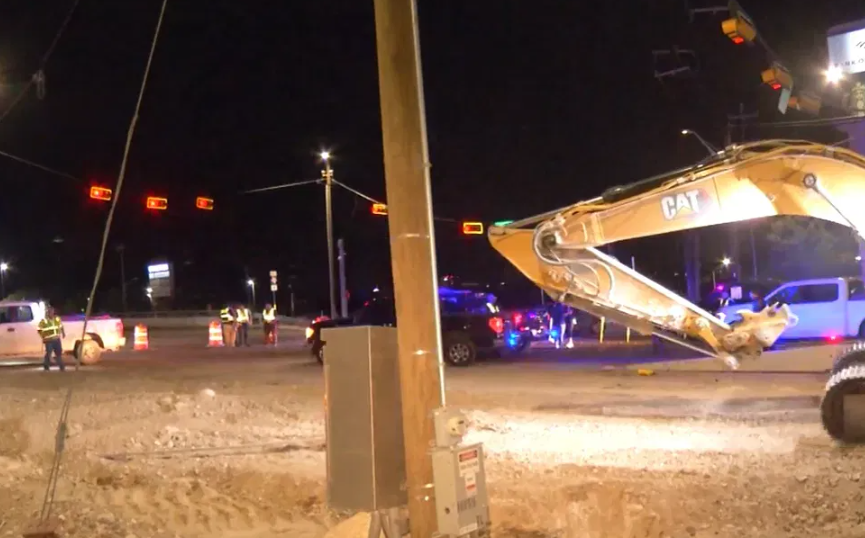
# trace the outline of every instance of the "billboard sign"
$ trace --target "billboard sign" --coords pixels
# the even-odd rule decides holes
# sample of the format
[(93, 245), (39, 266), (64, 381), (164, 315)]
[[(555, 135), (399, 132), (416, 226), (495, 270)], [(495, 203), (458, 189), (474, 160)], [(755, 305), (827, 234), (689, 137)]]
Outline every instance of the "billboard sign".
[(829, 30), (827, 40), (830, 66), (836, 67), (846, 74), (856, 74), (865, 72), (865, 20), (858, 21), (834, 27)]
[(149, 286), (152, 290), (150, 293), (153, 298), (165, 298), (173, 296), (174, 286), (173, 263), (162, 261), (160, 262), (153, 262), (147, 266)]

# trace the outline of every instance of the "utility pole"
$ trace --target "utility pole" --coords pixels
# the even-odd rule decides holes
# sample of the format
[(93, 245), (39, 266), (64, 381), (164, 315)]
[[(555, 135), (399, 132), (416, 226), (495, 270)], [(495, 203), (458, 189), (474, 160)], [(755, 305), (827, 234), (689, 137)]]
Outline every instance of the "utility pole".
[(344, 248), (344, 242), (341, 237), (337, 242), (339, 269), (339, 281), (341, 304), (341, 317), (346, 318), (348, 317), (348, 303), (347, 288), (345, 266), (345, 260), (346, 254)]
[(691, 230), (685, 233), (684, 240), (685, 269), (686, 285), (688, 300), (695, 304), (699, 303), (701, 295), (701, 274), (700, 251), (700, 239), (699, 230)]
[(337, 318), (337, 311), (335, 293), (336, 293), (334, 277), (335, 269), (333, 251), (334, 251), (333, 238), (332, 192), (333, 170), (331, 169), (329, 160), (330, 156), (330, 152), (324, 151), (319, 155), (325, 164), (325, 168), (322, 172), (325, 188), (326, 224), (328, 260), (329, 297), (331, 318)]
[(125, 249), (125, 245), (120, 244), (115, 248), (119, 254), (120, 260), (121, 278), (121, 282), (122, 306), (123, 312), (127, 312), (127, 284), (125, 276), (125, 255), (124, 257)]
[[(758, 118), (758, 112), (744, 113), (745, 108), (744, 103), (739, 102), (739, 114), (727, 114), (728, 120), (726, 136), (726, 146), (732, 145), (732, 135), (735, 121), (739, 123), (740, 131), (739, 143), (743, 145), (746, 141), (746, 121), (750, 120), (754, 120)], [(741, 260), (738, 237), (738, 228), (736, 224), (730, 224), (730, 241), (729, 256), (737, 263)], [(754, 232), (755, 223), (748, 223), (750, 243), (752, 258), (752, 275), (755, 280), (758, 276), (757, 269), (756, 247), (755, 243)], [(739, 263), (740, 279), (744, 271), (742, 265)]]
[(415, 0), (374, 0), (385, 174), (397, 325), (400, 379), (410, 532), (412, 538), (431, 538), (437, 529), (435, 496), (430, 448), (435, 444), (433, 412), (444, 405), (443, 364), (441, 354), (439, 307), (429, 169), (429, 163), (416, 5)]

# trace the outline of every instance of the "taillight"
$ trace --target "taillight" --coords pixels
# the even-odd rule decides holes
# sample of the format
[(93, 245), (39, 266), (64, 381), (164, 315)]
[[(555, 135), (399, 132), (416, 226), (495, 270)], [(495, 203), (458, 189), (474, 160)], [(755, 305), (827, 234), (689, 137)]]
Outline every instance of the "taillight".
[(523, 315), (518, 312), (513, 314), (513, 321), (514, 325), (518, 327), (522, 324), (523, 320)]
[(499, 334), (504, 331), (504, 323), (502, 318), (496, 317), (491, 317), (488, 322), (489, 327), (496, 333)]

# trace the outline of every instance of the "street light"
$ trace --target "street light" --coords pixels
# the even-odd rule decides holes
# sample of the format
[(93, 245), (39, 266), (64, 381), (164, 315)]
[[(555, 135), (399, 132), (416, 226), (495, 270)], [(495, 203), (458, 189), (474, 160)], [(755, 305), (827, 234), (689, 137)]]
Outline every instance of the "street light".
[(830, 66), (824, 73), (825, 78), (827, 83), (832, 84), (836, 84), (841, 81), (844, 77), (842, 70), (837, 66)]
[[(720, 264), (725, 268), (729, 268), (732, 263), (732, 261), (729, 257), (725, 256), (720, 260)], [(718, 268), (716, 265), (712, 270), (712, 278), (713, 288), (717, 289), (717, 277), (716, 275)]]
[(247, 286), (249, 286), (251, 290), (252, 302), (253, 311), (255, 308), (256, 301), (255, 292), (255, 281), (251, 278), (247, 280)]
[(332, 193), (333, 171), (330, 166), (330, 159), (331, 155), (329, 151), (323, 150), (318, 154), (325, 165), (325, 170), (321, 170), (325, 186), (326, 224), (327, 242), (329, 295), (331, 316), (334, 320), (337, 316), (336, 297), (335, 281), (334, 277), (335, 273), (333, 229), (332, 202)]
[(3, 261), (0, 265), (0, 299), (4, 299), (6, 295), (5, 292), (5, 276), (6, 272), (9, 268), (8, 264)]
[(711, 155), (721, 153), (720, 151), (707, 141), (697, 132), (689, 129), (684, 129), (680, 131), (683, 136), (691, 135), (696, 137), (701, 144), (708, 150)]

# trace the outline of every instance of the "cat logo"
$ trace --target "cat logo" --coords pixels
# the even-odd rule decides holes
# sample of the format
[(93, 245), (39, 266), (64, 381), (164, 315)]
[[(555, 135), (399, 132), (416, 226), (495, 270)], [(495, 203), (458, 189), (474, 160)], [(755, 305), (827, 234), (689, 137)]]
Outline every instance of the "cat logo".
[(672, 220), (679, 217), (686, 217), (698, 214), (708, 209), (712, 203), (712, 199), (708, 193), (700, 188), (663, 197), (660, 202), (663, 214), (666, 220)]

